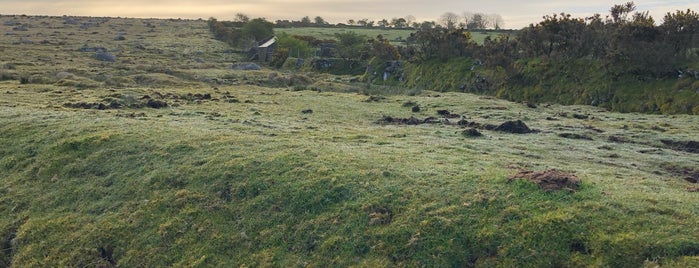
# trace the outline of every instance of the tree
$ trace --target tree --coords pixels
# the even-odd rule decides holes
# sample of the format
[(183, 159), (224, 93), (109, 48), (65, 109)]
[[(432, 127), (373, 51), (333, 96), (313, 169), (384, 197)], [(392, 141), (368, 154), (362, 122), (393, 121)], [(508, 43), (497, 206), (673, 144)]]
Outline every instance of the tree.
[(415, 16), (411, 15), (406, 15), (408, 16), (405, 16), (406, 25), (410, 26), (412, 27), (416, 21), (416, 20)]
[(353, 19), (349, 19), (348, 21), (347, 19), (347, 24), (351, 26), (354, 25), (355, 25), (355, 20)]
[(314, 23), (319, 26), (323, 26), (327, 24), (328, 24), (322, 17), (318, 16), (314, 18)]
[(499, 30), (503, 28), (504, 26), (504, 20), (501, 15), (497, 14), (491, 14), (489, 15), (488, 16), (489, 22), (488, 24), (496, 30)]
[(306, 27), (311, 25), (311, 21), (310, 17), (306, 16), (302, 18), (300, 23), (301, 23), (302, 26), (306, 26)]
[(243, 13), (236, 13), (235, 16), (234, 22), (245, 23), (249, 22), (250, 20), (249, 16)]
[(466, 28), (470, 30), (477, 30), (486, 29), (488, 25), (488, 23), (484, 14), (480, 13), (474, 13), (473, 15), (472, 13), (470, 18), (466, 24)]
[(382, 28), (385, 28), (389, 26), (390, 24), (387, 19), (382, 19), (382, 20), (378, 22), (378, 26)]
[(274, 24), (270, 22), (263, 18), (257, 18), (251, 20), (242, 27), (243, 35), (252, 37), (254, 41), (261, 41), (274, 35)]
[(614, 5), (610, 10), (610, 14), (612, 17), (612, 22), (618, 24), (627, 22), (628, 18), (628, 15), (632, 12), (636, 10), (636, 6), (634, 2), (627, 2), (627, 3), (620, 5)]
[(436, 22), (432, 21), (424, 21), (416, 28), (423, 29), (430, 29), (435, 28), (436, 24)]
[(400, 54), (397, 48), (390, 44), (389, 40), (385, 39), (382, 35), (378, 35), (376, 38), (370, 41), (370, 45), (371, 49), (370, 52), (371, 56), (375, 57), (381, 60), (400, 60)]
[(338, 41), (337, 43), (336, 50), (339, 56), (346, 60), (350, 62), (350, 68), (353, 68), (356, 61), (360, 59), (362, 55), (367, 49), (367, 43), (368, 37), (364, 35), (360, 35), (352, 31), (344, 33), (336, 33), (335, 36)]
[(689, 10), (683, 11), (677, 11), (673, 14), (668, 12), (663, 19), (663, 23), (660, 27), (668, 42), (672, 47), (675, 53), (679, 55), (686, 54), (692, 48), (696, 48), (699, 37), (699, 13)]
[(449, 29), (441, 27), (440, 28), (424, 29), (419, 30), (409, 38), (417, 44), (417, 49), (416, 60), (438, 59), (445, 60), (455, 57), (462, 57), (471, 56), (475, 44), (471, 39), (470, 33), (463, 29)]
[(450, 12), (446, 12), (440, 16), (440, 22), (445, 28), (450, 29), (456, 28), (456, 24), (457, 25), (459, 20), (459, 16), (457, 14)]
[(363, 27), (367, 27), (368, 21), (368, 19), (364, 18), (366, 19), (361, 19), (357, 21), (357, 23), (358, 25)]
[(408, 25), (407, 20), (403, 18), (393, 18), (391, 22), (391, 25), (396, 28), (406, 28)]

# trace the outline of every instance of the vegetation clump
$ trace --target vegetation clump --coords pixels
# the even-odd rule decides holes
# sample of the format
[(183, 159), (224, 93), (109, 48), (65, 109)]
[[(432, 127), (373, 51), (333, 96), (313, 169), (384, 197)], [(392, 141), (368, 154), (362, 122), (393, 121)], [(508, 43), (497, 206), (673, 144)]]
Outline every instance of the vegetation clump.
[(537, 184), (540, 188), (547, 192), (562, 190), (573, 192), (578, 191), (580, 187), (581, 181), (576, 175), (553, 169), (552, 170), (540, 171), (540, 172), (524, 170), (517, 173), (509, 177), (508, 180), (525, 179)]

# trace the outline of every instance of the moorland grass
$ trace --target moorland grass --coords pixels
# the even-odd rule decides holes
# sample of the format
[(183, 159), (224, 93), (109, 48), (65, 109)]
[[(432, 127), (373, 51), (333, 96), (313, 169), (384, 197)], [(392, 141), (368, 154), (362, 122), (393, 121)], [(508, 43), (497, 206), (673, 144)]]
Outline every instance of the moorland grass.
[[(402, 90), (398, 87), (373, 86), (361, 95), (362, 88), (329, 75), (311, 75), (315, 83), (305, 88), (290, 86), (263, 87), (272, 76), (268, 70), (249, 72), (227, 70), (228, 59), (214, 57), (223, 47), (205, 35), (205, 22), (153, 20), (163, 52), (131, 50), (115, 54), (132, 60), (102, 63), (68, 45), (90, 36), (111, 47), (109, 27), (144, 26), (128, 35), (147, 34), (151, 29), (145, 21), (124, 19), (84, 34), (72, 23), (53, 30), (65, 34), (67, 45), (31, 45), (36, 58), (54, 57), (55, 65), (22, 56), (6, 34), (2, 39), (2, 63), (13, 63), (12, 75), (35, 75), (50, 78), (41, 83), (23, 83), (15, 77), (0, 83), (0, 266), (25, 267), (70, 266), (130, 267), (155, 266), (227, 267), (232, 266), (355, 266), (359, 267), (422, 266), (493, 266), (497, 267), (586, 266), (638, 267), (647, 266), (689, 267), (698, 265), (699, 197), (682, 174), (699, 165), (696, 154), (665, 145), (661, 140), (697, 141), (698, 117), (612, 113), (589, 106), (528, 105), (468, 94)], [(573, 173), (583, 181), (579, 191), (545, 192), (532, 182), (507, 179), (518, 171), (551, 169)], [(186, 61), (177, 32), (193, 30), (192, 47), (207, 44), (200, 55), (206, 63), (177, 64)], [(519, 119), (538, 132), (527, 134), (509, 134), (482, 127)], [(56, 74), (63, 71), (100, 83), (97, 87), (79, 87), (75, 84), (57, 83)], [(431, 124), (403, 125), (378, 123), (383, 118), (437, 118)], [(461, 119), (478, 124), (482, 137), (466, 137), (457, 122)], [(586, 140), (564, 138), (562, 132), (588, 136)], [(166, 102), (167, 106), (148, 107), (148, 100)], [(157, 79), (147, 83), (134, 77), (141, 75)], [(441, 118), (444, 109), (459, 118)], [(124, 77), (119, 84), (100, 82)], [(17, 16), (16, 20), (39, 20)], [(65, 18), (42, 18), (61, 21)]]

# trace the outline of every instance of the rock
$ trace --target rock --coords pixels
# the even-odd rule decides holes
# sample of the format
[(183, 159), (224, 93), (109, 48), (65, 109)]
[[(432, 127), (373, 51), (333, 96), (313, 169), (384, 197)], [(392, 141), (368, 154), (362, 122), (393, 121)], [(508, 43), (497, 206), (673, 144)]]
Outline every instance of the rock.
[(238, 70), (261, 70), (261, 67), (258, 65), (254, 63), (236, 63), (231, 65), (231, 69)]
[(116, 56), (108, 52), (96, 52), (94, 56), (93, 57), (98, 60), (102, 61), (111, 62), (115, 62), (116, 60)]

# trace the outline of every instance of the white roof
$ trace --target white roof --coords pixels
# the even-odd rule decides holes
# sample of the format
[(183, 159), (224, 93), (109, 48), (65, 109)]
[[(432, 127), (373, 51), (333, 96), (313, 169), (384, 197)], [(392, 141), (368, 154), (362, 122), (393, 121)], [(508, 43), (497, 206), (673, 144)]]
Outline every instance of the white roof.
[(275, 43), (276, 41), (276, 37), (272, 37), (274, 38), (271, 38), (267, 41), (258, 47), (268, 47)]

